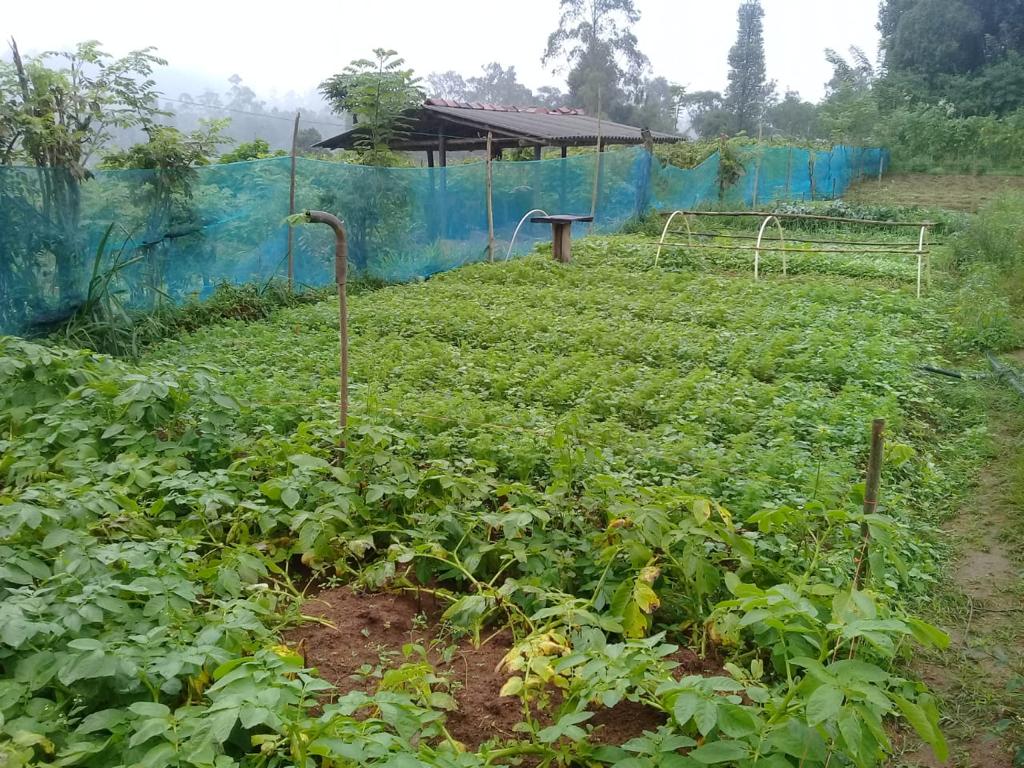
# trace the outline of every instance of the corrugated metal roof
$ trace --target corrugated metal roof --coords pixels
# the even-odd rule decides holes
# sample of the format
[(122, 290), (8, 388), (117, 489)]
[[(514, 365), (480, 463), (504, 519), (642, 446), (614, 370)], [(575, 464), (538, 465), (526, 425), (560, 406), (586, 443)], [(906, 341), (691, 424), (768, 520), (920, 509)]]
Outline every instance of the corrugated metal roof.
[[(640, 128), (593, 117), (576, 108), (522, 107), (430, 99), (409, 116), (409, 123), (403, 135), (394, 145), (399, 148), (426, 148), (442, 134), (452, 141), (451, 150), (459, 140), (461, 148), (476, 147), (491, 131), (499, 142), (519, 141), (534, 145), (596, 145), (599, 131), (604, 144), (641, 144), (644, 139)], [(348, 148), (353, 146), (358, 136), (356, 128), (320, 142), (316, 147), (331, 148)], [(683, 141), (682, 137), (660, 132), (652, 132), (653, 141), (665, 143)]]
[[(458, 121), (477, 124), (487, 129), (556, 143), (561, 140), (597, 139), (599, 132), (602, 138), (610, 142), (642, 142), (643, 138), (639, 128), (598, 118), (584, 114), (582, 110), (557, 110), (542, 108), (497, 107), (493, 105), (479, 105), (432, 99), (423, 104), (424, 110), (449, 117)], [(653, 140), (665, 142), (679, 141), (680, 137), (665, 133), (652, 132)]]

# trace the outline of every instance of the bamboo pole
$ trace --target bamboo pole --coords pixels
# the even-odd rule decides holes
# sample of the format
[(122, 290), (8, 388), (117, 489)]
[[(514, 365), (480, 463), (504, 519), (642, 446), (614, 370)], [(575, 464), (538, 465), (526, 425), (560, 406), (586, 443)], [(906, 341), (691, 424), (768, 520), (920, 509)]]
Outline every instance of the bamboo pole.
[[(602, 128), (601, 105), (601, 92), (599, 87), (598, 92), (597, 136), (597, 141), (595, 157), (595, 164), (594, 181), (592, 191), (592, 202), (590, 214), (592, 219), (596, 218), (596, 214), (602, 163)], [(591, 221), (588, 228), (588, 232), (593, 232), (594, 221)]]
[(486, 158), (486, 179), (488, 242), (488, 262), (494, 262), (494, 248), (495, 244), (494, 229), (493, 200), (493, 160), (492, 155), (493, 133), (489, 131), (487, 135)]
[[(771, 215), (776, 215), (782, 218), (841, 222), (845, 222), (854, 224), (883, 225), (895, 227), (912, 227), (916, 229), (923, 227), (932, 228), (935, 222), (913, 222), (860, 219), (810, 214), (779, 213), (751, 211), (717, 211), (695, 210), (682, 210), (681, 213), (698, 216), (727, 217), (754, 216), (762, 218)], [(669, 216), (673, 212), (667, 211), (661, 211), (658, 215)]]
[[(875, 514), (877, 509), (884, 449), (884, 431), (886, 423), (884, 419), (875, 419), (872, 424), (871, 447), (865, 485), (863, 512), (865, 516)], [(868, 522), (865, 518), (861, 524), (861, 535), (863, 543), (857, 562), (854, 580), (854, 587), (859, 588), (863, 575), (866, 571), (866, 567), (870, 537), (870, 531)]]
[[(291, 148), (290, 181), (289, 216), (295, 215), (296, 172), (297, 142), (298, 127), (301, 113), (297, 110), (294, 123)], [(287, 234), (287, 272), (288, 292), (293, 293), (294, 277), (293, 234), (293, 225), (289, 222)]]

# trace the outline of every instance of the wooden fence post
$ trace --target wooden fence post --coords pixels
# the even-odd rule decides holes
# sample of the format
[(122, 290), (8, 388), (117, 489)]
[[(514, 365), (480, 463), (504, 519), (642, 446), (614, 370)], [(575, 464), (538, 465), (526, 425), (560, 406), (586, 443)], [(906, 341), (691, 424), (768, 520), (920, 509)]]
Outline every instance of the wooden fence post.
[(493, 199), (493, 159), (492, 155), (493, 133), (489, 131), (487, 135), (486, 152), (486, 180), (488, 240), (488, 262), (494, 262), (494, 247), (495, 243), (494, 230)]
[[(297, 111), (294, 123), (291, 150), (290, 183), (289, 216), (295, 215), (296, 170), (297, 136), (301, 112)], [(289, 222), (287, 234), (287, 274), (288, 292), (293, 293), (294, 273), (293, 236), (293, 226)]]
[[(871, 448), (865, 486), (863, 510), (864, 515), (874, 514), (877, 510), (884, 449), (884, 431), (886, 423), (884, 419), (875, 419), (872, 424)], [(862, 548), (857, 560), (854, 581), (854, 586), (859, 589), (866, 566), (870, 536), (869, 524), (865, 519), (861, 524)]]

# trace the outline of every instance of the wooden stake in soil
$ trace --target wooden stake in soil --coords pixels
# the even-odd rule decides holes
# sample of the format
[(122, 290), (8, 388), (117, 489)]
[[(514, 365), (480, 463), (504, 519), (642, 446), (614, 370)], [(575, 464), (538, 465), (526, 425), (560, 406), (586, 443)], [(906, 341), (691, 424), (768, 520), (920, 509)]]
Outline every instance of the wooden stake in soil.
[[(885, 419), (874, 419), (872, 426), (871, 449), (866, 479), (863, 511), (864, 515), (874, 514), (877, 510), (884, 446), (884, 439)], [(862, 576), (866, 569), (870, 534), (868, 522), (866, 520), (861, 523), (862, 547), (857, 563), (854, 580), (854, 586), (860, 588)]]
[[(289, 216), (295, 215), (296, 168), (297, 144), (297, 136), (300, 118), (300, 112), (297, 111), (294, 123), (291, 150), (290, 183)], [(287, 236), (287, 278), (289, 294), (293, 291), (294, 275), (293, 234), (293, 227), (289, 222)]]
[(345, 433), (347, 426), (348, 404), (348, 339), (347, 316), (347, 240), (343, 222), (333, 215), (322, 211), (306, 211), (305, 215), (307, 222), (328, 224), (334, 231), (336, 240), (335, 266), (337, 290), (339, 302), (339, 341), (340, 355), (339, 410), (340, 446), (343, 451), (346, 446)]
[(487, 135), (486, 154), (486, 181), (488, 237), (488, 262), (494, 262), (494, 247), (495, 243), (494, 232), (493, 199), (493, 162), (492, 151), (493, 133), (489, 131)]

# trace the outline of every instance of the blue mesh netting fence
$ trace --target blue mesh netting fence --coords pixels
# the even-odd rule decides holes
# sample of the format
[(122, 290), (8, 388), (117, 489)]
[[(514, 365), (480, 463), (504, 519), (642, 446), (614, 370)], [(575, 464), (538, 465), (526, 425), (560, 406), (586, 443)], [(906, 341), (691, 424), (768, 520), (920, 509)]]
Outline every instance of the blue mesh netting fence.
[[(290, 158), (204, 167), (186, 175), (155, 171), (101, 171), (81, 182), (62, 169), (0, 167), (0, 332), (16, 333), (58, 322), (73, 313), (87, 295), (101, 241), (112, 224), (98, 271), (113, 274), (111, 285), (124, 305), (143, 309), (162, 301), (180, 302), (208, 295), (220, 283), (265, 282), (286, 274)], [(631, 218), (650, 209), (747, 206), (781, 200), (827, 199), (841, 195), (855, 178), (877, 174), (885, 150), (837, 146), (829, 153), (782, 147), (753, 150), (742, 159), (745, 171), (733, 185), (721, 188), (717, 153), (693, 170), (663, 166), (641, 148), (604, 152), (598, 169), (595, 154), (532, 162), (493, 163), (493, 196), (496, 260), (504, 258), (515, 228), (527, 210), (540, 209), (550, 213), (590, 214), (597, 176), (594, 232), (613, 232)], [(299, 159), (296, 177), (296, 209), (323, 209), (343, 217), (349, 237), (351, 266), (356, 274), (393, 282), (421, 278), (487, 257), (485, 164), (480, 162), (439, 168), (393, 169)], [(327, 227), (295, 227), (293, 249), (297, 285), (325, 286), (333, 280), (333, 241)], [(548, 227), (526, 223), (516, 239), (513, 254), (522, 254), (550, 236)]]

